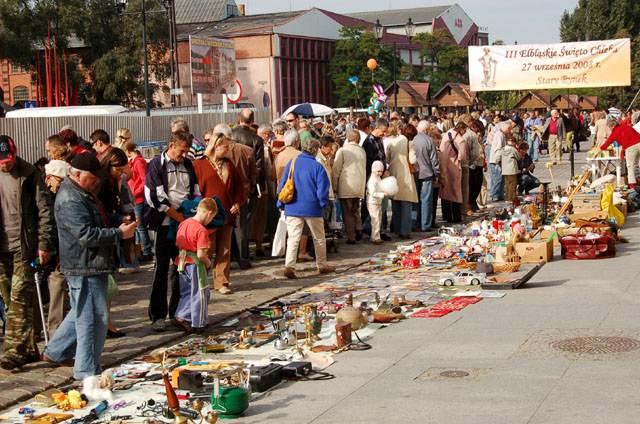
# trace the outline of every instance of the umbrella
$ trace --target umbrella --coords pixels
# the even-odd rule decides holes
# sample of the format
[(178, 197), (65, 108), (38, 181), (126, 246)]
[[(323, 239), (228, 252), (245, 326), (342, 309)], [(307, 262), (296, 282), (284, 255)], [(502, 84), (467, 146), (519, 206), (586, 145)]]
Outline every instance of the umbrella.
[(296, 112), (298, 115), (306, 117), (326, 116), (334, 113), (333, 109), (327, 106), (321, 104), (313, 103), (301, 103), (290, 107), (284, 112), (283, 117), (292, 112)]

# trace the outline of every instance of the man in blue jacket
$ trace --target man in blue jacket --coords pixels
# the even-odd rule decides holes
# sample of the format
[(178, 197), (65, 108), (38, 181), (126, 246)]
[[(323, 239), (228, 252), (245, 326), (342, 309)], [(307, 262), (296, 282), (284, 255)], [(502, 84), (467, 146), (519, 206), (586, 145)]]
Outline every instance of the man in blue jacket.
[[(301, 144), (302, 153), (287, 164), (278, 188), (279, 194), (288, 178), (290, 168), (293, 166), (293, 178), (295, 190), (294, 198), (290, 203), (284, 204), (278, 200), (278, 209), (284, 209), (288, 234), (284, 274), (289, 279), (296, 279), (295, 268), (299, 243), (306, 222), (312, 234), (318, 271), (323, 274), (335, 271), (335, 267), (328, 264), (326, 257), (326, 246), (323, 216), (323, 212), (329, 201), (329, 179), (324, 168), (316, 159), (312, 152), (312, 144), (310, 139)], [(297, 131), (292, 129), (287, 132), (293, 132)]]
[(60, 251), (60, 267), (68, 282), (71, 302), (71, 309), (50, 341), (43, 355), (43, 359), (50, 362), (63, 363), (75, 358), (74, 377), (79, 380), (101, 374), (100, 359), (106, 338), (108, 317), (107, 298), (108, 275), (116, 271), (114, 250), (121, 240), (130, 239), (135, 235), (136, 222), (124, 223), (116, 228), (106, 226), (107, 215), (105, 209), (93, 194), (99, 182), (100, 165), (94, 153), (83, 153), (74, 157), (69, 177), (63, 181), (56, 197), (55, 206), (55, 218), (57, 223)]

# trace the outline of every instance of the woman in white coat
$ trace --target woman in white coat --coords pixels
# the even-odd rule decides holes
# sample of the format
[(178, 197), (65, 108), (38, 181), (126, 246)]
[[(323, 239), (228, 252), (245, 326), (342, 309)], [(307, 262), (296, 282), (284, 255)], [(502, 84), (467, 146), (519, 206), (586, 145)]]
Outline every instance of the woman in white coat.
[[(410, 169), (410, 148), (409, 141), (405, 135), (401, 134), (396, 123), (390, 129), (390, 136), (387, 143), (386, 156), (389, 166), (389, 173), (397, 179), (399, 190), (392, 200), (392, 221), (391, 226), (393, 231), (402, 239), (409, 239), (412, 226), (412, 203), (418, 203), (417, 192), (413, 175)], [(412, 127), (415, 131), (404, 131), (415, 136), (416, 131), (412, 125), (408, 124), (407, 127)], [(415, 152), (412, 156), (415, 164)]]

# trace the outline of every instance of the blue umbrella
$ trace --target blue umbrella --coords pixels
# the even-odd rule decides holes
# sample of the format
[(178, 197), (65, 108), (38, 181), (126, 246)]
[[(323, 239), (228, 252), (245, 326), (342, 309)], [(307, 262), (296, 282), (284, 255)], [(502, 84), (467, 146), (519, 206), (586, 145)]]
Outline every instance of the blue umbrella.
[(299, 116), (308, 117), (325, 116), (330, 115), (334, 113), (333, 109), (327, 106), (321, 104), (313, 103), (302, 103), (300, 104), (294, 105), (288, 108), (283, 114), (283, 117), (292, 112), (296, 112)]

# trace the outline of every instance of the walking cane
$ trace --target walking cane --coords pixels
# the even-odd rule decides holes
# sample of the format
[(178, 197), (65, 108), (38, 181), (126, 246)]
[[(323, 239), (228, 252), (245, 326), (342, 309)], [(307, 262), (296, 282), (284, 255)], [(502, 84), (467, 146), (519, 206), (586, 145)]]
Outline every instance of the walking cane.
[(49, 344), (47, 323), (45, 319), (40, 283), (41, 273), (42, 269), (35, 260), (31, 265), (35, 272), (34, 273), (36, 289), (38, 300), (43, 329), (45, 342), (45, 346)]

